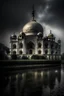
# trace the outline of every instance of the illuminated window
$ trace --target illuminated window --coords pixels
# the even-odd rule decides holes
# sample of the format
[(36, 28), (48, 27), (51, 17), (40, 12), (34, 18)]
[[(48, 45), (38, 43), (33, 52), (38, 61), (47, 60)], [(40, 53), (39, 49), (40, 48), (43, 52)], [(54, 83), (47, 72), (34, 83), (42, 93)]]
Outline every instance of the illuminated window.
[(13, 44), (13, 49), (16, 49), (16, 44)]
[(38, 43), (38, 48), (41, 48), (41, 43)]
[(40, 51), (39, 49), (38, 54), (41, 54), (41, 50)]

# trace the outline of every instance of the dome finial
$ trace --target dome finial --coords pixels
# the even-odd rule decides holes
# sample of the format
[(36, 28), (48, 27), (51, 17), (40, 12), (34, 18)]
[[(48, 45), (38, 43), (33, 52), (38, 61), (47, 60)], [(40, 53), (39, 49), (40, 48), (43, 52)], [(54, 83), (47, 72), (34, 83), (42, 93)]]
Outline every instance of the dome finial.
[(33, 3), (32, 12), (32, 17), (34, 21), (35, 16), (35, 12), (34, 5)]

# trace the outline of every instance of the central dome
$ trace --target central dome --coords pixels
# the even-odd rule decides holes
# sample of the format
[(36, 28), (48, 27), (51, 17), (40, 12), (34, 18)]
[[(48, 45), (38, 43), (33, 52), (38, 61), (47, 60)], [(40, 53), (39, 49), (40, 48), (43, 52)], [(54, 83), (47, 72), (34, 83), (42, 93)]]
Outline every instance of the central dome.
[(43, 35), (43, 29), (42, 25), (41, 25), (37, 22), (34, 20), (29, 22), (23, 27), (23, 32), (27, 35), (34, 34), (35, 36), (38, 32), (42, 32)]

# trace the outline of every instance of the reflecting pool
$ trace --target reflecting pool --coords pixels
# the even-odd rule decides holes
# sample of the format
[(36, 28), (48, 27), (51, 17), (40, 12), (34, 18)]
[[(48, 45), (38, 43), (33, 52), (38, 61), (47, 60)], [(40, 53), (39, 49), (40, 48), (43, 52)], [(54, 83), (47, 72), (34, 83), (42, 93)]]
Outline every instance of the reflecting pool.
[(1, 85), (2, 83), (1, 90), (2, 96), (64, 96), (64, 67), (62, 64), (60, 68), (60, 66), (45, 68), (34, 69), (20, 70), (20, 71), (18, 70), (10, 72), (5, 72), (5, 70), (2, 74), (1, 78), (2, 82)]

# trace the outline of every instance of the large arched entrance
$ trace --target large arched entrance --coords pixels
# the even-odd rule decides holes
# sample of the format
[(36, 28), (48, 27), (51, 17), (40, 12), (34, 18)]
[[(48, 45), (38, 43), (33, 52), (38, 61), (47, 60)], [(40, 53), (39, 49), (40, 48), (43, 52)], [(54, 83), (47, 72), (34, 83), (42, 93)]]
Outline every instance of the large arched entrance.
[(35, 45), (33, 45), (35, 44), (31, 41), (27, 43), (27, 53), (30, 54), (34, 54)]

